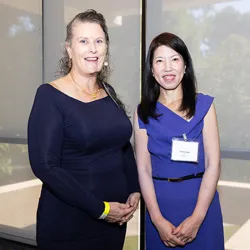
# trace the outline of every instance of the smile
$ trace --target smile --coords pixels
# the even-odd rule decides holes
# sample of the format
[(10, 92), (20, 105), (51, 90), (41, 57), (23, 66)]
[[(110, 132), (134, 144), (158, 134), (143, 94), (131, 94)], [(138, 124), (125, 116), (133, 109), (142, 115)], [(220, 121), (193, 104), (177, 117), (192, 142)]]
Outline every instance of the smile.
[(175, 79), (175, 75), (165, 75), (164, 74), (163, 79), (169, 81), (173, 81)]
[(92, 62), (97, 62), (98, 61), (98, 57), (87, 57), (83, 59), (87, 60), (85, 61)]

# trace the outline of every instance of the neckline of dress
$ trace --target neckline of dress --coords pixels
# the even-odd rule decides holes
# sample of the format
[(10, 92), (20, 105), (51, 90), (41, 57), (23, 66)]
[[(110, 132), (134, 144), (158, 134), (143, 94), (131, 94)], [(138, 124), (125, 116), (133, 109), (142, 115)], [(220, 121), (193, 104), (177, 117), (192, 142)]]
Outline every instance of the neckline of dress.
[(51, 85), (52, 84), (46, 83), (48, 84), (44, 84), (50, 86), (51, 88), (55, 90), (55, 92), (57, 92), (62, 95), (67, 97), (68, 98), (84, 104), (88, 104), (95, 103), (108, 98), (110, 96), (108, 95), (102, 98), (88, 102), (84, 102), (71, 96), (66, 94), (66, 93), (63, 92)]
[(168, 111), (169, 111), (169, 113), (175, 116), (176, 117), (177, 117), (187, 123), (191, 123), (194, 119), (194, 116), (191, 118), (187, 120), (181, 116), (177, 114), (177, 113), (173, 111), (169, 108), (160, 102), (158, 100), (157, 103)]

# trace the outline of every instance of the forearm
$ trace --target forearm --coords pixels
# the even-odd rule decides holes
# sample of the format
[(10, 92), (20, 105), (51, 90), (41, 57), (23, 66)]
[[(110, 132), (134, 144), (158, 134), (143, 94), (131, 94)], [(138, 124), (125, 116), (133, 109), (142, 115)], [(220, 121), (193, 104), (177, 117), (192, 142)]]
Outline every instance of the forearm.
[(152, 178), (152, 174), (146, 171), (147, 170), (143, 170), (139, 172), (139, 180), (142, 194), (148, 210), (152, 221), (155, 223), (162, 218), (162, 215), (160, 211), (158, 203), (156, 197), (154, 186)]
[(217, 168), (207, 167), (202, 180), (198, 197), (198, 200), (196, 206), (194, 210), (193, 215), (202, 220), (205, 218), (206, 214), (211, 203), (214, 197), (216, 190), (220, 174), (220, 167), (218, 166)]
[(98, 199), (96, 196), (84, 189), (84, 187), (79, 183), (70, 175), (63, 169), (59, 167), (50, 167), (46, 164), (39, 165), (39, 163), (33, 160), (31, 163), (32, 169), (34, 173), (43, 183), (47, 189), (60, 199), (66, 203), (70, 205), (78, 208), (88, 213), (95, 218), (98, 218), (102, 213), (104, 209), (104, 205), (102, 200)]
[(205, 173), (203, 177), (198, 197), (198, 200), (195, 208), (193, 214), (202, 220), (205, 218), (206, 214), (215, 194), (220, 174), (221, 169), (220, 160), (220, 148), (218, 127), (214, 105), (211, 105), (209, 110), (204, 119), (203, 135), (203, 139), (205, 158)]

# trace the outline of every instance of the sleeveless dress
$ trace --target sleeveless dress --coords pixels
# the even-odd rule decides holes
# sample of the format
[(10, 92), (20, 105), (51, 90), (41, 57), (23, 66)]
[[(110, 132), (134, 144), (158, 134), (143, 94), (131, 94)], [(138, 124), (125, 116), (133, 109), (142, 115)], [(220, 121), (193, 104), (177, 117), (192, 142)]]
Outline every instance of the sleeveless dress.
[[(205, 161), (202, 130), (204, 123), (204, 118), (208, 111), (213, 101), (212, 97), (205, 95), (199, 93), (197, 97), (195, 114), (190, 121), (185, 120), (162, 104), (157, 102), (156, 108), (157, 114), (162, 114), (157, 120), (153, 119), (149, 119), (149, 124), (144, 124), (139, 118), (139, 128), (147, 130), (148, 140), (148, 149), (151, 155), (152, 171), (152, 176), (174, 178), (205, 171)], [(175, 226), (177, 226), (193, 213), (197, 200), (202, 178), (198, 178), (177, 182), (171, 182), (160, 180), (153, 180), (155, 190), (157, 199), (162, 215)], [(189, 250), (224, 250), (224, 245), (223, 224), (221, 211), (218, 192), (216, 191), (206, 216), (199, 230), (196, 238), (193, 242), (189, 243), (184, 247), (175, 247), (176, 250), (182, 249)], [(171, 160), (171, 150), (172, 138), (183, 138), (184, 132), (188, 139), (199, 141), (198, 163), (178, 162)], [(146, 250), (162, 250), (169, 249), (163, 243), (160, 238), (158, 232), (152, 223), (148, 211), (146, 213)]]
[(42, 250), (98, 250), (102, 249), (117, 250), (122, 250), (126, 231), (126, 225), (120, 226), (116, 223), (109, 223), (98, 218), (104, 210), (103, 201), (126, 203), (129, 194), (139, 191), (137, 170), (133, 150), (129, 141), (132, 133), (132, 126), (125, 112), (108, 96), (104, 98), (87, 103), (82, 102), (63, 93), (48, 84), (43, 84), (38, 89), (29, 119), (28, 128), (28, 144), (31, 167), (35, 174), (43, 183), (37, 214), (37, 238), (38, 248)]

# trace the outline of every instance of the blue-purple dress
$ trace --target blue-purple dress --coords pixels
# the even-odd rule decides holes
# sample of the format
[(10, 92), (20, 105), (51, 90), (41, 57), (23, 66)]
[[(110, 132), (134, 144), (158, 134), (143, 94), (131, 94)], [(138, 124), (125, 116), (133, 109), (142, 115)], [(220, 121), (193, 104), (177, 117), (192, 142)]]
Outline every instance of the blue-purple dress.
[[(165, 106), (158, 102), (156, 106), (158, 114), (163, 114), (157, 120), (153, 119), (149, 119), (149, 124), (144, 124), (139, 118), (139, 125), (141, 129), (146, 129), (148, 137), (148, 149), (151, 155), (152, 171), (152, 176), (177, 178), (183, 176), (205, 171), (205, 160), (202, 131), (204, 123), (204, 119), (214, 99), (208, 95), (198, 94), (196, 105), (196, 111), (194, 117), (189, 121), (187, 121), (169, 109)], [(191, 215), (196, 205), (201, 182), (202, 178), (198, 178), (176, 183), (159, 180), (153, 180), (157, 199), (162, 215), (174, 225), (177, 226), (184, 220)], [(173, 249), (198, 250), (224, 250), (224, 245), (223, 224), (221, 211), (218, 192), (216, 192), (209, 208), (203, 224), (202, 224), (195, 240), (184, 247), (177, 247)], [(199, 141), (199, 163), (177, 162), (171, 161), (171, 145), (173, 137), (181, 137), (185, 133), (189, 139), (194, 139)], [(161, 240), (156, 229), (152, 223), (149, 215), (147, 211), (146, 216), (146, 250), (163, 250), (167, 248)]]

